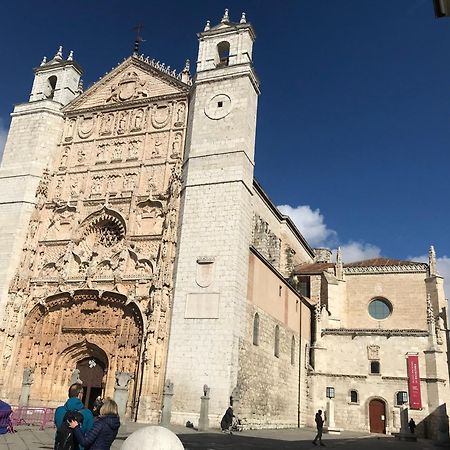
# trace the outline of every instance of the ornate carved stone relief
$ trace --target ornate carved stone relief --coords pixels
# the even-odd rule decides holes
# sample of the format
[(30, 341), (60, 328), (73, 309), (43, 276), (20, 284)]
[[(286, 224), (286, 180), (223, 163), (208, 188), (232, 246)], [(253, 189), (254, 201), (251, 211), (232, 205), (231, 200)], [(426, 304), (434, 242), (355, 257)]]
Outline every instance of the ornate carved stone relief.
[(91, 136), (95, 130), (96, 118), (96, 117), (92, 115), (90, 116), (82, 116), (79, 118), (78, 125), (77, 130), (78, 128), (78, 136), (83, 139), (85, 139)]
[(160, 105), (154, 105), (152, 109), (151, 118), (151, 124), (154, 129), (162, 129), (166, 127), (170, 122), (172, 110), (172, 105), (170, 104), (163, 105), (159, 104)]
[(379, 360), (380, 358), (379, 352), (380, 348), (378, 345), (369, 345), (368, 347), (367, 345), (368, 359), (371, 360)]
[(106, 103), (122, 102), (127, 101), (133, 100), (141, 98), (146, 98), (150, 95), (146, 81), (141, 81), (137, 73), (131, 70), (125, 74), (121, 80), (115, 85), (111, 87), (111, 92), (110, 96), (106, 99)]
[(153, 235), (161, 235), (164, 218), (164, 208), (161, 202), (157, 200), (148, 199), (137, 204), (136, 217), (136, 234)]

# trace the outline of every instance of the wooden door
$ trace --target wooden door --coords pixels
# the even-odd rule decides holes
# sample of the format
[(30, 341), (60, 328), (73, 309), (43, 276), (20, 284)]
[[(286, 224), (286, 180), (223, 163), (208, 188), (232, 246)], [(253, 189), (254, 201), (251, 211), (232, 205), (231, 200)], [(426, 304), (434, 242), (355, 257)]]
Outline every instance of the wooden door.
[(103, 388), (103, 379), (105, 375), (105, 370), (102, 362), (95, 358), (85, 358), (77, 363), (77, 367), (80, 371), (80, 378), (83, 382), (83, 387), (84, 395), (82, 400), (86, 407), (91, 409), (97, 396), (101, 396)]
[(382, 400), (376, 399), (372, 399), (369, 404), (369, 412), (370, 432), (375, 433), (379, 433), (386, 434), (386, 429), (385, 425), (386, 421), (386, 413), (385, 404)]

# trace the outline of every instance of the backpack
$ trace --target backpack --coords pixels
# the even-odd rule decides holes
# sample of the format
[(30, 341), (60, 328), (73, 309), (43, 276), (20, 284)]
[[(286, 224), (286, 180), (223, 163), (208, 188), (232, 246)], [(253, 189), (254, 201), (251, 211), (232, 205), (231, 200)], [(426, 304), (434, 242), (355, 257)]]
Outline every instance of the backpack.
[(71, 411), (66, 409), (67, 411), (64, 416), (61, 426), (57, 429), (55, 441), (55, 445), (54, 450), (78, 450), (79, 446), (75, 439), (73, 431), (69, 426), (68, 421), (75, 420), (80, 424), (84, 423), (83, 422), (83, 415), (78, 411)]

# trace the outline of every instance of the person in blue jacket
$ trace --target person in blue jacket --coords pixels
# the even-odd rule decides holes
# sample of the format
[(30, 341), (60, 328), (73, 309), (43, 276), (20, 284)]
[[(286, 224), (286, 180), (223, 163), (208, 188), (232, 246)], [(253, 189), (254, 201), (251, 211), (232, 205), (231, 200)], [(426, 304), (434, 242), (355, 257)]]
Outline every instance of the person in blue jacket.
[(94, 424), (94, 420), (93, 415), (91, 411), (85, 407), (81, 400), (83, 395), (83, 385), (79, 383), (75, 383), (70, 386), (68, 394), (69, 398), (64, 405), (57, 408), (55, 412), (54, 420), (57, 430), (62, 424), (65, 414), (69, 411), (76, 411), (80, 413), (83, 417), (83, 422), (81, 425), (81, 430), (85, 433), (92, 429)]
[(76, 420), (69, 421), (69, 425), (74, 431), (75, 438), (79, 444), (90, 450), (110, 450), (112, 444), (117, 436), (120, 425), (120, 421), (118, 413), (118, 407), (116, 402), (110, 398), (106, 398), (100, 409), (100, 415), (95, 420), (93, 428), (86, 433), (84, 433)]

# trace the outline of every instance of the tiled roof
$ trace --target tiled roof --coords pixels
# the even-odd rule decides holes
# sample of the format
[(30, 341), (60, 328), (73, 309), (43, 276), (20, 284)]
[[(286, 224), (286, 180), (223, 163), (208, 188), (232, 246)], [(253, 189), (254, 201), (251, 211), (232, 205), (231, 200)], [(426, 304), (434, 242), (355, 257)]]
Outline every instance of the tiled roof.
[(399, 266), (412, 265), (416, 265), (418, 262), (403, 260), (384, 258), (375, 258), (371, 259), (353, 262), (344, 264), (344, 267), (370, 267), (391, 266)]
[(293, 274), (318, 274), (322, 273), (327, 270), (334, 267), (334, 263), (311, 263), (309, 264), (297, 265), (294, 269)]

